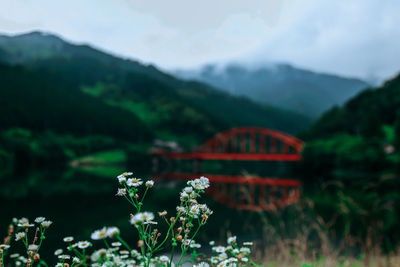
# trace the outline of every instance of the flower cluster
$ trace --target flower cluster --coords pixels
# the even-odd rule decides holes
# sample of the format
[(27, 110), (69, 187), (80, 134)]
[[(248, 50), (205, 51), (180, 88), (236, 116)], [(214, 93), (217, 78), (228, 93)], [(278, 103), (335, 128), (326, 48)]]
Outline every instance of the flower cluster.
[(66, 248), (68, 252), (65, 255), (63, 249), (57, 249), (54, 253), (54, 255), (58, 257), (58, 262), (55, 267), (62, 267), (71, 266), (86, 265), (86, 249), (92, 246), (92, 243), (88, 241), (80, 241), (73, 243), (74, 239), (74, 238), (70, 236), (63, 238), (63, 241), (67, 243), (67, 247)]
[(239, 247), (236, 236), (232, 236), (227, 239), (228, 246), (215, 246), (215, 242), (211, 241), (210, 244), (212, 247), (213, 255), (210, 260), (211, 264), (218, 267), (226, 267), (245, 266), (248, 264), (255, 265), (251, 260), (249, 256), (251, 251), (250, 248), (253, 244), (252, 242), (244, 242), (242, 247)]
[[(74, 242), (74, 237), (68, 235), (62, 239), (66, 244), (65, 249), (59, 248), (53, 253), (57, 258), (56, 267), (76, 267), (80, 266), (107, 267), (119, 266), (124, 267), (162, 267), (181, 266), (189, 262), (195, 267), (208, 267), (241, 266), (256, 265), (249, 258), (251, 242), (245, 242), (240, 248), (235, 237), (228, 237), (227, 246), (215, 246), (215, 242), (209, 242), (213, 249), (211, 258), (197, 252), (202, 246), (194, 240), (199, 231), (208, 221), (213, 212), (206, 204), (199, 203), (200, 197), (210, 185), (209, 178), (202, 177), (187, 182), (187, 186), (180, 192), (178, 205), (172, 216), (168, 216), (168, 212), (164, 210), (158, 213), (157, 220), (166, 222), (168, 230), (163, 234), (156, 228), (158, 224), (155, 213), (142, 210), (145, 197), (149, 189), (154, 186), (154, 181), (135, 178), (131, 172), (126, 172), (117, 177), (120, 187), (117, 192), (117, 196), (122, 196), (134, 207), (134, 214), (130, 215), (129, 221), (139, 233), (139, 239), (136, 245), (138, 249), (133, 249), (121, 236), (119, 228), (114, 226), (101, 228), (91, 233), (91, 238), (95, 244), (84, 240)], [(29, 267), (35, 264), (49, 266), (40, 257), (38, 252), (45, 237), (45, 231), (53, 223), (43, 217), (38, 217), (31, 223), (27, 218), (14, 219), (4, 243), (0, 245), (0, 267), (5, 266), (4, 259), (10, 247), (10, 242), (22, 242), (27, 250), (26, 257), (16, 253), (9, 255), (15, 266), (25, 266)], [(98, 242), (106, 246), (95, 250), (90, 248)], [(167, 248), (172, 248), (168, 256), (163, 254)], [(36, 229), (34, 236), (29, 233), (30, 229)]]
[(102, 229), (96, 230), (91, 234), (91, 239), (96, 240), (104, 239), (108, 237), (111, 238), (116, 237), (120, 232), (119, 228), (115, 227), (103, 227)]
[(188, 182), (186, 187), (180, 193), (180, 203), (176, 210), (176, 214), (168, 218), (166, 211), (159, 212), (159, 216), (163, 219), (168, 226), (168, 230), (162, 239), (162, 234), (151, 226), (159, 224), (155, 219), (155, 215), (151, 212), (141, 210), (144, 198), (148, 189), (155, 185), (152, 180), (145, 182), (146, 189), (142, 197), (140, 197), (140, 187), (143, 183), (141, 179), (133, 178), (129, 178), (134, 174), (130, 173), (124, 173), (117, 177), (119, 182), (125, 188), (120, 188), (117, 195), (123, 195), (133, 206), (136, 210), (136, 213), (131, 215), (130, 223), (136, 227), (139, 233), (139, 238), (138, 245), (142, 257), (138, 260), (146, 265), (156, 262), (160, 266), (171, 266), (173, 259), (173, 253), (169, 259), (167, 256), (153, 257), (154, 254), (164, 249), (167, 240), (171, 240), (173, 249), (179, 247), (181, 254), (177, 263), (178, 267), (183, 262), (184, 256), (188, 253), (189, 249), (193, 249), (192, 256), (196, 258), (196, 249), (201, 247), (194, 240), (199, 230), (207, 221), (212, 212), (207, 205), (198, 203), (198, 198), (210, 185), (209, 181), (205, 176)]
[(45, 238), (45, 233), (52, 223), (52, 221), (48, 220), (44, 217), (37, 217), (34, 222), (30, 222), (28, 218), (13, 219), (9, 227), (9, 231), (7, 236), (4, 241), (4, 244), (0, 245), (1, 262), (3, 262), (4, 257), (8, 254), (8, 250), (12, 241), (17, 242), (22, 242), (26, 250), (26, 256), (21, 255), (18, 253), (14, 253), (8, 256), (14, 262), (15, 266), (27, 265), (28, 266), (33, 265), (33, 263), (43, 264), (45, 262), (40, 259), (39, 251)]

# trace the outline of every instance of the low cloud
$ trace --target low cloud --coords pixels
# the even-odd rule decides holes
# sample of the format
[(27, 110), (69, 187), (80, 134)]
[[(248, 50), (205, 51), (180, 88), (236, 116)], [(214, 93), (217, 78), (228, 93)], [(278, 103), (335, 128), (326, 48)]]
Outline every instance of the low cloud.
[(60, 2), (49, 0), (17, 0), (4, 2), (0, 11), (0, 30), (6, 33), (18, 33), (33, 30), (50, 31), (61, 35), (72, 41), (89, 43), (117, 54), (153, 63), (165, 68), (190, 67), (209, 62), (243, 61), (249, 64), (263, 64), (267, 62), (286, 62), (314, 70), (370, 79), (382, 79), (392, 76), (400, 70), (400, 14), (400, 1), (394, 0), (381, 1), (377, 0), (330, 1), (312, 0), (255, 0), (251, 1), (231, 0), (208, 0), (200, 1), (174, 0), (166, 1), (146, 0), (83, 1), (73, 0)]

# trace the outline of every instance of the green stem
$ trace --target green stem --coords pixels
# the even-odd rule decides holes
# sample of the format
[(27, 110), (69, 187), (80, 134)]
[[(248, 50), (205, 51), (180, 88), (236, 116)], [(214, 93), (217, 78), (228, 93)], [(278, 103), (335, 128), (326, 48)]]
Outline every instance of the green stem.
[(172, 245), (171, 253), (170, 260), (168, 266), (169, 267), (171, 267), (174, 255), (175, 245)]
[(146, 189), (140, 202), (141, 203), (143, 203), (144, 199), (149, 188), (147, 186)]
[(119, 234), (115, 236), (118, 238), (117, 239), (130, 251), (132, 250), (128, 244), (121, 238)]
[(86, 261), (85, 249), (84, 248), (82, 254), (83, 260), (82, 258), (84, 266), (86, 267), (87, 266)]
[(83, 255), (75, 248), (71, 245), (69, 247), (78, 257), (83, 259)]
[(161, 242), (159, 246), (158, 246), (152, 251), (155, 252), (156, 252), (162, 247), (169, 237), (169, 235), (174, 226), (178, 219), (180, 214), (179, 213), (175, 220), (170, 226), (167, 232), (167, 234), (163, 241)]
[(38, 253), (40, 248), (41, 248), (42, 242), (45, 237), (44, 235), (45, 233), (46, 228), (42, 228), (42, 226), (40, 226), (41, 234), (40, 241), (38, 247), (36, 251), (36, 253)]
[(191, 238), (188, 245), (186, 246), (182, 252), (182, 253), (178, 262), (176, 266), (178, 266), (179, 267), (184, 255), (186, 254), (186, 252), (190, 246), (191, 243), (195, 237), (202, 226), (202, 224), (200, 224), (196, 231)]
[(111, 248), (110, 247), (107, 241), (105, 240), (107, 239), (103, 239), (104, 242), (107, 249)]

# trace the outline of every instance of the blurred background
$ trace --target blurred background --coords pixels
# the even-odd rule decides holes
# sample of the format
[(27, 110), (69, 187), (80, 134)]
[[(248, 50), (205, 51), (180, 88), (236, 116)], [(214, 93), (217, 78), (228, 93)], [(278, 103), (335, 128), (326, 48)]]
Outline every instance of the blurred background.
[[(134, 243), (135, 234), (128, 222), (130, 206), (115, 195), (117, 188), (116, 175), (129, 170), (139, 177), (158, 181), (145, 204), (147, 210), (174, 210), (178, 202), (178, 193), (185, 182), (165, 178), (154, 172), (153, 148), (191, 152), (217, 134), (235, 127), (259, 127), (277, 130), (305, 141), (300, 162), (233, 162), (217, 160), (203, 162), (202, 172), (246, 177), (257, 176), (296, 179), (302, 183), (300, 200), (294, 204), (267, 211), (247, 211), (225, 206), (210, 198), (203, 198), (215, 212), (199, 239), (200, 243), (207, 244), (209, 240), (223, 241), (228, 233), (236, 234), (240, 240), (255, 240), (257, 258), (264, 264), (315, 261), (338, 263), (358, 261), (365, 265), (382, 260), (389, 266), (398, 258), (400, 235), (400, 78), (400, 2), (395, 0), (319, 1), (315, 0), (193, 1), (150, 1), (130, 0), (100, 1), (1, 0), (0, 25), (0, 230), (4, 235), (12, 218), (45, 216), (55, 221), (42, 253), (51, 256), (65, 235), (87, 240), (92, 231), (106, 225), (118, 225), (127, 239)], [(174, 170), (184, 168), (186, 173), (194, 170), (171, 159), (167, 165)]]

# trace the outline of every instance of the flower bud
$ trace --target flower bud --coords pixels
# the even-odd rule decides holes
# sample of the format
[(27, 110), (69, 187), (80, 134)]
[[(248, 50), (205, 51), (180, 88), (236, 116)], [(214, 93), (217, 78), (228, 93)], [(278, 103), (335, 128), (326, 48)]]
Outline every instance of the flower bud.
[(36, 261), (40, 260), (40, 255), (39, 254), (35, 254), (33, 258), (34, 261)]
[(165, 211), (159, 212), (159, 216), (163, 217), (167, 215), (167, 211), (163, 210)]

